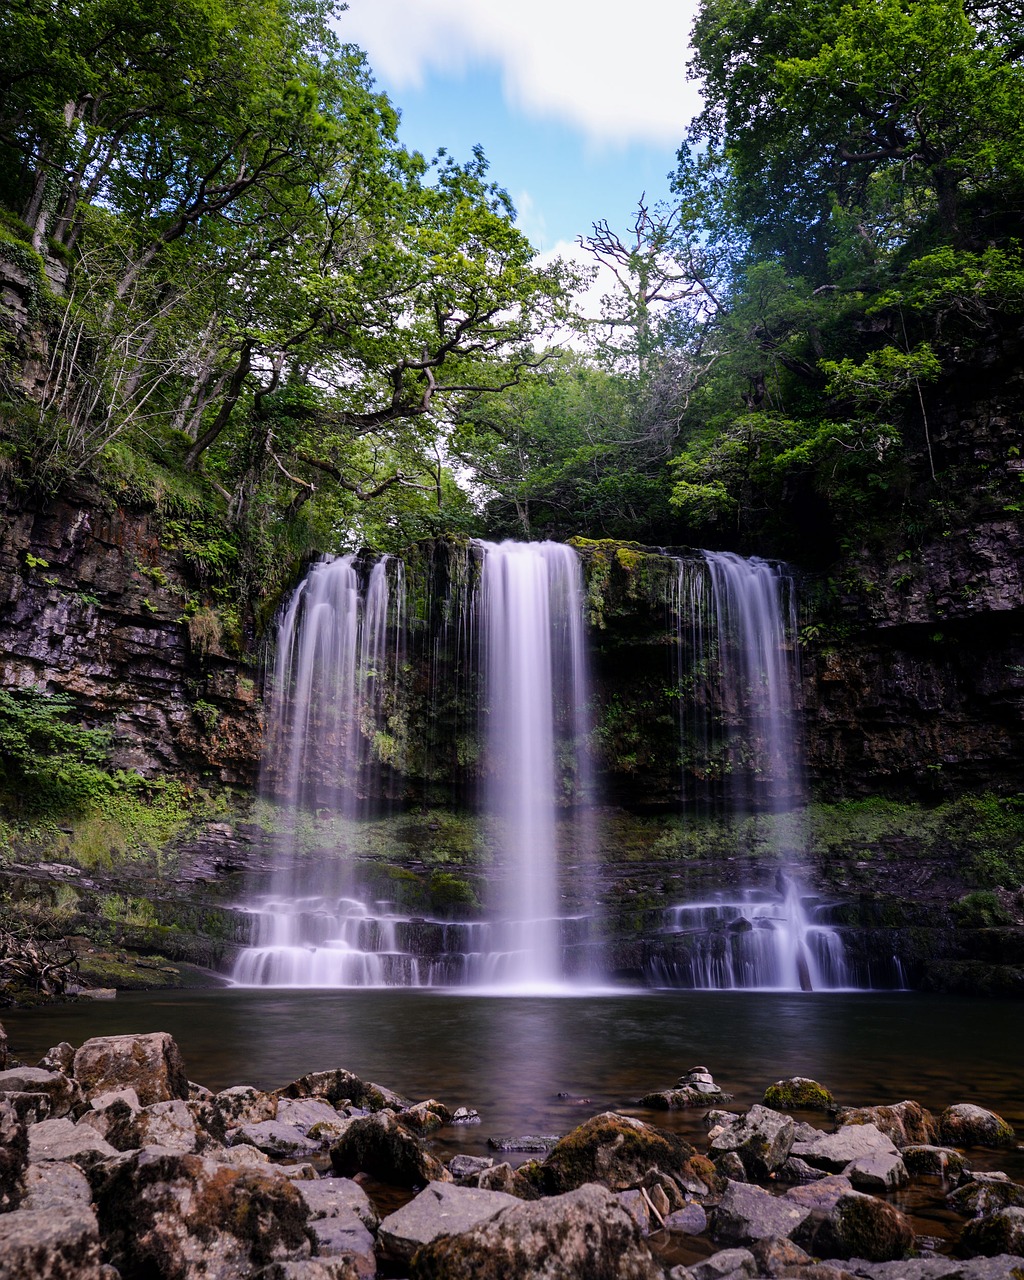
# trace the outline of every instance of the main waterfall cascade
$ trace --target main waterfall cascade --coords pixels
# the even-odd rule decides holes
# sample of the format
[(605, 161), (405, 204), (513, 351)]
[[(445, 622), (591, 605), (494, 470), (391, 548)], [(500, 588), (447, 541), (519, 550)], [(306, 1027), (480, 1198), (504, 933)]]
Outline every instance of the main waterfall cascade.
[[(239, 955), (233, 976), (239, 984), (274, 986), (468, 986), (544, 992), (572, 982), (601, 980), (601, 929), (595, 884), (595, 793), (583, 582), (576, 551), (558, 543), (479, 543), (472, 547), (472, 569), (449, 587), (443, 610), (443, 643), (458, 654), (447, 666), (439, 657), (442, 639), (433, 638), (431, 709), (442, 707), (450, 693), (437, 680), (472, 685), (479, 695), (479, 793), (495, 839), (485, 920), (449, 921), (412, 915), (385, 898), (369, 900), (357, 882), (360, 820), (369, 797), (386, 792), (385, 777), (401, 776), (403, 744), (396, 708), (413, 627), (403, 563), (389, 556), (372, 564), (351, 554), (314, 565), (282, 614), (267, 695), (269, 712), (263, 788), (283, 805), (286, 820), (268, 890), (247, 908), (255, 915), (253, 943)], [(678, 564), (672, 611), (676, 628), (682, 755), (687, 776), (704, 780), (703, 802), (732, 813), (798, 814), (804, 796), (795, 728), (798, 680), (793, 584), (781, 566), (708, 551)], [(644, 978), (650, 985), (705, 988), (832, 989), (851, 985), (839, 932), (814, 917), (823, 912), (781, 873), (775, 892), (738, 893), (678, 904), (664, 912)], [(341, 815), (351, 833), (331, 855), (313, 860), (303, 850), (316, 814)], [(572, 913), (561, 906), (567, 883), (575, 895)]]

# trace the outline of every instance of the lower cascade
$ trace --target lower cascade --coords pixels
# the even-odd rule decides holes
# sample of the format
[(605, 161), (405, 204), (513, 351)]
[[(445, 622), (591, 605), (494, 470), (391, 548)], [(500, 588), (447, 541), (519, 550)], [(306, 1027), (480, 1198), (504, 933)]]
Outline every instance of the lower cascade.
[[(268, 725), (262, 787), (285, 815), (268, 883), (245, 907), (253, 919), (251, 944), (239, 953), (232, 977), (240, 985), (279, 987), (470, 987), (532, 993), (607, 981), (608, 957), (597, 891), (594, 775), (584, 586), (578, 553), (561, 543), (476, 543), (469, 547), (460, 577), (451, 573), (442, 599), (411, 598), (403, 564), (391, 556), (372, 562), (350, 555), (315, 564), (282, 613), (267, 687)], [(781, 567), (724, 553), (704, 553), (680, 565), (670, 609), (675, 617), (682, 758), (692, 777), (709, 779), (703, 800), (739, 818), (754, 811), (799, 816), (802, 800), (794, 698), (798, 682), (792, 584)], [(472, 689), (479, 722), (462, 726), (471, 742), (476, 794), (492, 851), (482, 919), (416, 912), (385, 891), (366, 891), (363, 820), (379, 812), (380, 796), (401, 797), (402, 756), (401, 705), (412, 643), (428, 646), (432, 707), (448, 708), (457, 692)], [(719, 894), (667, 908), (653, 929), (640, 977), (649, 986), (706, 989), (835, 990), (865, 985), (847, 959), (840, 933), (792, 878), (781, 873), (776, 889)], [(315, 833), (326, 817), (339, 833), (328, 848)]]

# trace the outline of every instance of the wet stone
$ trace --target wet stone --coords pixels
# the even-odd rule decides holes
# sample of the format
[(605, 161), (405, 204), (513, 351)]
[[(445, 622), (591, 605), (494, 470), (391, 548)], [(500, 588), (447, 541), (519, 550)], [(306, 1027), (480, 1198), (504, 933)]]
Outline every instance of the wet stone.
[(503, 1210), (521, 1203), (505, 1193), (432, 1182), (411, 1201), (381, 1222), (378, 1237), (385, 1256), (395, 1262), (408, 1263), (417, 1249), (443, 1236), (460, 1235), (492, 1219)]
[(560, 1135), (523, 1135), (498, 1138), (488, 1138), (487, 1143), (488, 1147), (497, 1151), (517, 1153), (542, 1153), (552, 1150), (561, 1140)]
[(756, 1240), (771, 1237), (789, 1237), (798, 1229), (811, 1212), (808, 1208), (781, 1197), (775, 1197), (758, 1186), (730, 1182), (715, 1213), (712, 1234), (715, 1239), (727, 1244), (746, 1245)]
[(480, 1157), (463, 1154), (459, 1154), (453, 1157), (448, 1164), (449, 1171), (455, 1179), (470, 1178), (494, 1166), (494, 1160), (490, 1157)]
[(666, 1215), (664, 1225), (667, 1230), (687, 1235), (699, 1235), (707, 1229), (708, 1221), (707, 1214), (702, 1206), (694, 1202), (689, 1202), (681, 1208)]

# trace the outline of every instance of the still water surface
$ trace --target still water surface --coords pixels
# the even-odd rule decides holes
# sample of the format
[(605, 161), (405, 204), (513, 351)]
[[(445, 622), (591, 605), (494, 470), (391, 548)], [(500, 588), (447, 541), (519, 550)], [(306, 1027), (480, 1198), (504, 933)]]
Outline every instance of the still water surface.
[[(478, 1109), (482, 1124), (465, 1130), (446, 1130), (442, 1145), (479, 1153), (490, 1135), (563, 1132), (605, 1107), (631, 1111), (645, 1092), (671, 1087), (692, 1065), (706, 1065), (739, 1110), (759, 1101), (767, 1083), (793, 1074), (811, 1076), (829, 1087), (840, 1102), (855, 1105), (915, 1099), (937, 1112), (954, 1101), (971, 1101), (997, 1111), (1024, 1134), (1024, 1006), (1018, 1003), (900, 993), (834, 993), (672, 992), (556, 998), (494, 998), (425, 990), (228, 990), (124, 994), (115, 1001), (3, 1012), (13, 1052), (30, 1064), (61, 1039), (77, 1045), (93, 1035), (169, 1031), (181, 1047), (190, 1078), (215, 1090), (240, 1082), (276, 1088), (307, 1072), (341, 1066), (416, 1099), (433, 1098)], [(647, 1118), (696, 1138), (702, 1133), (699, 1112), (647, 1114)], [(1010, 1168), (1006, 1152), (995, 1167)]]

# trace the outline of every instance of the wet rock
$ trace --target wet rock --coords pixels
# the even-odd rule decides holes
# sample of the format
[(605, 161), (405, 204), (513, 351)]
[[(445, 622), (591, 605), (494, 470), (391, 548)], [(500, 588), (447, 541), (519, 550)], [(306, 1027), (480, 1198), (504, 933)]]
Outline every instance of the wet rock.
[[(502, 1191), (514, 1195), (519, 1195), (521, 1190), (515, 1175), (515, 1171), (509, 1163), (502, 1162), (482, 1172), (475, 1178), (474, 1185), (484, 1190)], [(533, 1198), (532, 1195), (525, 1198)]]
[(211, 1102), (221, 1116), (224, 1124), (229, 1129), (245, 1124), (254, 1124), (276, 1119), (279, 1102), (277, 1094), (267, 1093), (247, 1085), (240, 1085), (222, 1091), (214, 1095)]
[(747, 1181), (747, 1172), (739, 1155), (734, 1151), (727, 1151), (715, 1159), (714, 1168), (721, 1177), (733, 1182), (742, 1183)]
[(489, 1221), (461, 1235), (442, 1237), (418, 1251), (410, 1269), (411, 1280), (570, 1280), (661, 1280), (663, 1270), (655, 1264), (633, 1220), (609, 1191), (600, 1186), (586, 1185), (568, 1193), (508, 1208)]
[(1024, 1255), (1024, 1207), (1009, 1206), (972, 1221), (965, 1226), (959, 1239), (959, 1250), (967, 1255), (980, 1254), (989, 1257), (1000, 1254)]
[(88, 1126), (76, 1125), (67, 1117), (38, 1123), (28, 1127), (29, 1157), (30, 1162), (47, 1161), (73, 1161), (84, 1169), (118, 1154), (116, 1149)]
[(811, 1183), (796, 1186), (784, 1192), (784, 1199), (788, 1202), (798, 1204), (820, 1214), (831, 1211), (840, 1198), (852, 1189), (852, 1184), (846, 1176), (831, 1174)]
[(833, 1172), (840, 1172), (849, 1164), (862, 1158), (895, 1151), (893, 1143), (872, 1124), (843, 1126), (834, 1134), (818, 1133), (812, 1141), (794, 1142), (790, 1153), (812, 1165)]
[(354, 1216), (370, 1231), (376, 1230), (379, 1222), (378, 1216), (366, 1193), (359, 1184), (347, 1178), (337, 1177), (320, 1179), (314, 1182), (300, 1182), (296, 1184), (300, 1195), (306, 1205), (310, 1221), (341, 1216)]
[(411, 1101), (383, 1087), (364, 1081), (345, 1069), (339, 1068), (329, 1071), (309, 1073), (277, 1092), (281, 1098), (319, 1098), (335, 1107), (348, 1104), (374, 1112), (390, 1107), (397, 1112), (413, 1105)]
[(826, 1171), (812, 1166), (798, 1157), (791, 1156), (777, 1171), (776, 1176), (780, 1181), (796, 1184), (804, 1184), (820, 1180), (829, 1176)]
[(423, 1149), (419, 1142), (389, 1114), (377, 1114), (354, 1119), (339, 1140), (331, 1147), (330, 1156), (335, 1172), (345, 1177), (362, 1171), (392, 1185), (423, 1186), (432, 1181), (442, 1182), (451, 1181), (451, 1175), (438, 1159)]
[(339, 1113), (327, 1103), (316, 1099), (303, 1100), (281, 1099), (278, 1106), (276, 1118), (277, 1122), (299, 1129), (306, 1137), (323, 1144), (339, 1138), (352, 1121)]
[(914, 1144), (930, 1144), (935, 1136), (936, 1124), (932, 1114), (915, 1101), (906, 1100), (897, 1104), (856, 1108), (841, 1108), (837, 1114), (837, 1121), (840, 1125), (873, 1124), (878, 1130), (889, 1138), (898, 1149)]
[(746, 1245), (753, 1241), (770, 1237), (790, 1237), (811, 1213), (810, 1209), (781, 1197), (774, 1196), (757, 1186), (730, 1182), (715, 1212), (712, 1233), (714, 1239), (725, 1244)]
[(947, 1196), (947, 1202), (955, 1211), (965, 1215), (982, 1216), (1003, 1208), (1012, 1207), (1024, 1208), (1024, 1187), (1011, 1181), (1006, 1175), (977, 1175), (977, 1176)]
[(460, 1154), (453, 1157), (448, 1163), (448, 1170), (456, 1180), (473, 1177), (493, 1167), (495, 1161), (490, 1157), (480, 1157), (464, 1154)]
[(754, 1106), (738, 1121), (724, 1129), (710, 1144), (711, 1157), (733, 1152), (739, 1157), (749, 1178), (763, 1179), (780, 1167), (788, 1157), (794, 1141), (794, 1125), (791, 1118), (761, 1106)]
[(95, 1038), (87, 1041), (77, 1050), (74, 1060), (74, 1076), (88, 1097), (123, 1086), (133, 1086), (143, 1107), (176, 1098), (186, 1100), (189, 1095), (188, 1082), (181, 1054), (171, 1036), (165, 1032), (138, 1036), (126, 1035)]
[(931, 1175), (945, 1178), (954, 1185), (970, 1177), (971, 1167), (960, 1152), (952, 1148), (923, 1144), (904, 1147), (901, 1154), (910, 1175)]
[(395, 1263), (408, 1265), (417, 1249), (443, 1236), (460, 1235), (490, 1220), (505, 1209), (520, 1204), (515, 1198), (504, 1193), (432, 1182), (411, 1201), (381, 1221), (378, 1236), (384, 1257)]
[(615, 1192), (637, 1187), (652, 1169), (674, 1176), (682, 1172), (690, 1159), (696, 1154), (693, 1147), (675, 1134), (660, 1130), (634, 1118), (611, 1112), (605, 1112), (587, 1121), (560, 1140), (537, 1170), (537, 1186), (546, 1194), (564, 1193), (588, 1183), (599, 1182)]
[(52, 1072), (58, 1072), (66, 1076), (72, 1076), (75, 1051), (74, 1046), (67, 1042), (60, 1042), (59, 1044), (50, 1048), (37, 1064), (38, 1068)]
[(50, 1117), (59, 1118), (67, 1116), (84, 1103), (82, 1094), (75, 1082), (60, 1072), (39, 1068), (19, 1067), (0, 1072), (0, 1098), (10, 1093), (44, 1093), (50, 1098)]
[(89, 1208), (92, 1198), (90, 1184), (84, 1173), (74, 1163), (46, 1161), (30, 1165), (25, 1172), (24, 1184), (25, 1194), (21, 1205), (23, 1209), (61, 1213), (74, 1208)]
[(788, 1274), (785, 1269), (805, 1266), (813, 1261), (811, 1256), (790, 1239), (783, 1237), (766, 1237), (751, 1244), (751, 1250), (760, 1273), (771, 1277)]
[(0, 1215), (0, 1280), (91, 1280), (106, 1280), (109, 1272), (102, 1259), (99, 1233), (95, 1214), (86, 1207), (67, 1207), (58, 1212), (48, 1209), (23, 1209)]
[(551, 1151), (562, 1139), (560, 1135), (522, 1135), (497, 1138), (488, 1138), (487, 1143), (488, 1147), (497, 1151), (517, 1153), (539, 1153)]
[(452, 1115), (451, 1124), (456, 1125), (475, 1124), (480, 1122), (480, 1116), (477, 1110), (470, 1107), (459, 1106)]
[(22, 1193), (22, 1179), (29, 1159), (29, 1145), (26, 1124), (18, 1115), (14, 1107), (6, 1102), (0, 1102), (0, 1211), (10, 1210), (19, 1203)]
[(93, 1175), (100, 1226), (114, 1265), (125, 1275), (172, 1277), (202, 1276), (206, 1280), (237, 1280), (274, 1261), (310, 1257), (306, 1206), (294, 1184), (286, 1178), (257, 1171), (239, 1171), (201, 1156), (142, 1151), (123, 1157)]
[(720, 1251), (690, 1268), (690, 1273), (694, 1280), (740, 1280), (744, 1277), (755, 1277), (757, 1273), (757, 1261), (748, 1249), (737, 1248)]
[(616, 1199), (635, 1221), (640, 1230), (642, 1236), (647, 1236), (655, 1229), (662, 1225), (654, 1217), (650, 1203), (640, 1190), (628, 1190), (616, 1193)]
[(830, 1091), (813, 1079), (798, 1076), (778, 1081), (766, 1088), (762, 1101), (764, 1106), (778, 1111), (809, 1110), (831, 1111), (834, 1107), (834, 1098)]
[(689, 1235), (700, 1235), (707, 1229), (708, 1221), (707, 1215), (703, 1207), (695, 1202), (688, 1202), (681, 1209), (675, 1210), (665, 1216), (664, 1226), (669, 1231)]
[(972, 1104), (962, 1103), (950, 1106), (941, 1114), (938, 1124), (938, 1139), (946, 1145), (961, 1147), (980, 1146), (998, 1148), (1014, 1146), (1016, 1139), (1012, 1127), (999, 1115)]
[(450, 1123), (452, 1119), (452, 1112), (441, 1102), (431, 1099), (402, 1111), (398, 1115), (399, 1121), (417, 1133), (426, 1134)]
[(307, 1138), (300, 1128), (273, 1119), (255, 1124), (243, 1125), (232, 1131), (231, 1139), (232, 1145), (248, 1144), (272, 1157), (283, 1158), (298, 1158), (315, 1154), (322, 1147), (319, 1141)]
[(860, 1157), (850, 1162), (843, 1171), (857, 1190), (878, 1194), (884, 1194), (898, 1189), (908, 1184), (909, 1176), (906, 1166), (898, 1153), (895, 1149), (888, 1152), (883, 1151)]
[(688, 1198), (698, 1199), (705, 1203), (714, 1203), (725, 1187), (725, 1180), (718, 1172), (714, 1164), (706, 1156), (694, 1155), (679, 1169), (671, 1171), (671, 1178)]
[[(914, 1234), (909, 1220), (898, 1210), (881, 1199), (850, 1189), (840, 1196), (820, 1219), (813, 1218), (814, 1226), (813, 1237), (801, 1235), (797, 1241), (820, 1258), (856, 1258), (879, 1262), (904, 1258), (914, 1245)], [(808, 1191), (814, 1188), (801, 1188), (787, 1194), (787, 1198), (797, 1191)]]

